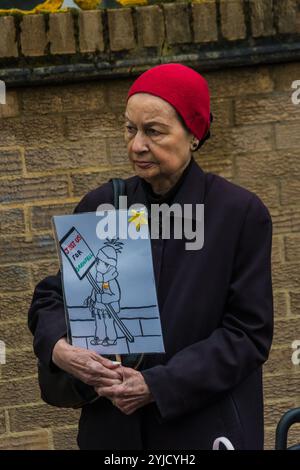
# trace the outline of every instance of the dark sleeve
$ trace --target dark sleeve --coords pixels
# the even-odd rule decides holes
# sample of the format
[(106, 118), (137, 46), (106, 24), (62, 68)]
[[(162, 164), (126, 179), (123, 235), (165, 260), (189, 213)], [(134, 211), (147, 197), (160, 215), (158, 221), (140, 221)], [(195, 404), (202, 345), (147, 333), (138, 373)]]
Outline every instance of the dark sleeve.
[[(36, 285), (28, 315), (28, 325), (30, 330), (34, 337), (33, 344), (35, 353), (42, 363), (53, 366), (52, 359), (52, 355), (53, 347), (59, 339), (67, 335), (67, 330), (62, 289), (61, 276), (60, 272), (55, 276), (48, 276)], [(106, 202), (111, 202), (112, 196), (112, 192), (111, 185), (107, 183), (97, 190), (95, 190), (85, 196), (75, 208), (74, 213), (88, 212), (95, 211), (100, 203), (99, 201)]]
[(50, 276), (38, 283), (34, 291), (32, 300), (28, 315), (28, 325), (31, 332), (34, 336), (33, 344), (35, 353), (42, 363), (50, 365), (52, 362), (52, 351), (54, 346), (59, 339), (67, 335), (67, 328), (65, 316), (63, 297), (60, 272), (55, 276)]
[(172, 419), (206, 406), (238, 384), (267, 360), (272, 341), (273, 329), (273, 305), (271, 271), (271, 257), (272, 223), (268, 210), (254, 194), (248, 206), (237, 247), (232, 275), (222, 323), (209, 337), (187, 347), (173, 356), (166, 365), (159, 365), (142, 372), (155, 400), (162, 419)]

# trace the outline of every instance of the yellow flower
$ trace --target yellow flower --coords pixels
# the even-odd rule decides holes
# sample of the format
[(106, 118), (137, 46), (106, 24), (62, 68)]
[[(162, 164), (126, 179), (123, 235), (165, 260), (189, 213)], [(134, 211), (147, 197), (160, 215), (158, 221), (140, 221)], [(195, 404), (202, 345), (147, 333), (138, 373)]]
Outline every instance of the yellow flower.
[(64, 0), (45, 0), (31, 10), (27, 10), (17, 9), (14, 8), (5, 10), (1, 9), (0, 8), (0, 13), (8, 12), (11, 13), (16, 13), (31, 14), (43, 12), (46, 13), (52, 13), (58, 11), (61, 7), (63, 3)]
[(120, 3), (123, 6), (142, 5), (146, 5), (148, 4), (148, 0), (117, 0), (119, 4)]
[(133, 223), (135, 224), (137, 232), (138, 231), (140, 231), (141, 224), (142, 225), (146, 225), (148, 224), (147, 219), (144, 217), (145, 211), (143, 210), (138, 211), (133, 209), (131, 211), (131, 217), (129, 218), (128, 223), (134, 222)]
[(34, 9), (36, 13), (39, 12), (51, 12), (49, 13), (55, 12), (60, 9), (62, 5), (64, 0), (46, 0), (46, 1), (42, 3), (36, 7)]
[(103, 1), (101, 0), (74, 0), (75, 3), (83, 10), (90, 10), (97, 9), (101, 3)]

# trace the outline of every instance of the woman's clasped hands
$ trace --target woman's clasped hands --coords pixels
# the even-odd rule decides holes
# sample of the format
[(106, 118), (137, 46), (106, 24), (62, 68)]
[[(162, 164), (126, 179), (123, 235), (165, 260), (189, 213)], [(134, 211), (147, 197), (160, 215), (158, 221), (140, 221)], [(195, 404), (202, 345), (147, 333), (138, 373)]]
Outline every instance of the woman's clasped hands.
[(104, 397), (108, 399), (122, 412), (127, 415), (129, 415), (154, 400), (142, 374), (134, 369), (123, 366), (95, 353), (95, 352), (70, 345), (65, 338), (61, 338), (55, 345), (53, 350), (52, 359), (55, 365), (87, 384), (93, 386), (99, 397)]

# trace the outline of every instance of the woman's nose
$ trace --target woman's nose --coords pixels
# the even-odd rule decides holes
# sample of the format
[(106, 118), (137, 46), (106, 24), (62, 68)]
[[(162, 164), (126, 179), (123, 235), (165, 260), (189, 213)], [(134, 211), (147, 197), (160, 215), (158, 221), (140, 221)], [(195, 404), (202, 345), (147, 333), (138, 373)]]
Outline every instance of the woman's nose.
[(145, 136), (145, 134), (139, 131), (135, 134), (135, 135), (133, 139), (132, 146), (132, 151), (136, 153), (140, 153), (149, 150), (147, 144), (147, 136)]

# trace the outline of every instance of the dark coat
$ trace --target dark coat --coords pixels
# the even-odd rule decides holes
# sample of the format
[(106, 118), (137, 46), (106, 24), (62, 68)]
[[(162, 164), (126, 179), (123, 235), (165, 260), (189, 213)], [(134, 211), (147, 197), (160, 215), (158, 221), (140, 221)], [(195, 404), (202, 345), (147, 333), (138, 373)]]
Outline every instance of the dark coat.
[[(263, 410), (262, 365), (268, 357), (273, 332), (273, 307), (271, 273), (271, 248), (272, 224), (268, 210), (256, 195), (214, 174), (206, 173), (193, 161), (183, 183), (176, 194), (173, 203), (205, 203), (205, 239), (203, 249), (196, 251), (185, 251), (185, 240), (151, 240), (158, 299), (166, 354), (147, 355), (142, 367), (142, 373), (156, 401), (127, 417), (103, 397), (82, 409), (78, 441), (81, 449), (211, 449), (215, 437), (226, 436), (237, 449), (263, 449)], [(66, 334), (66, 329), (60, 275), (47, 278), (37, 285), (29, 313), (29, 326), (34, 335), (34, 351), (43, 362), (50, 363), (53, 346), (57, 340)], [(76, 208), (76, 212), (94, 211), (100, 203), (113, 202), (112, 185), (108, 183), (88, 193)], [(126, 185), (129, 205), (135, 202), (145, 203), (145, 194), (139, 176), (126, 179)]]

